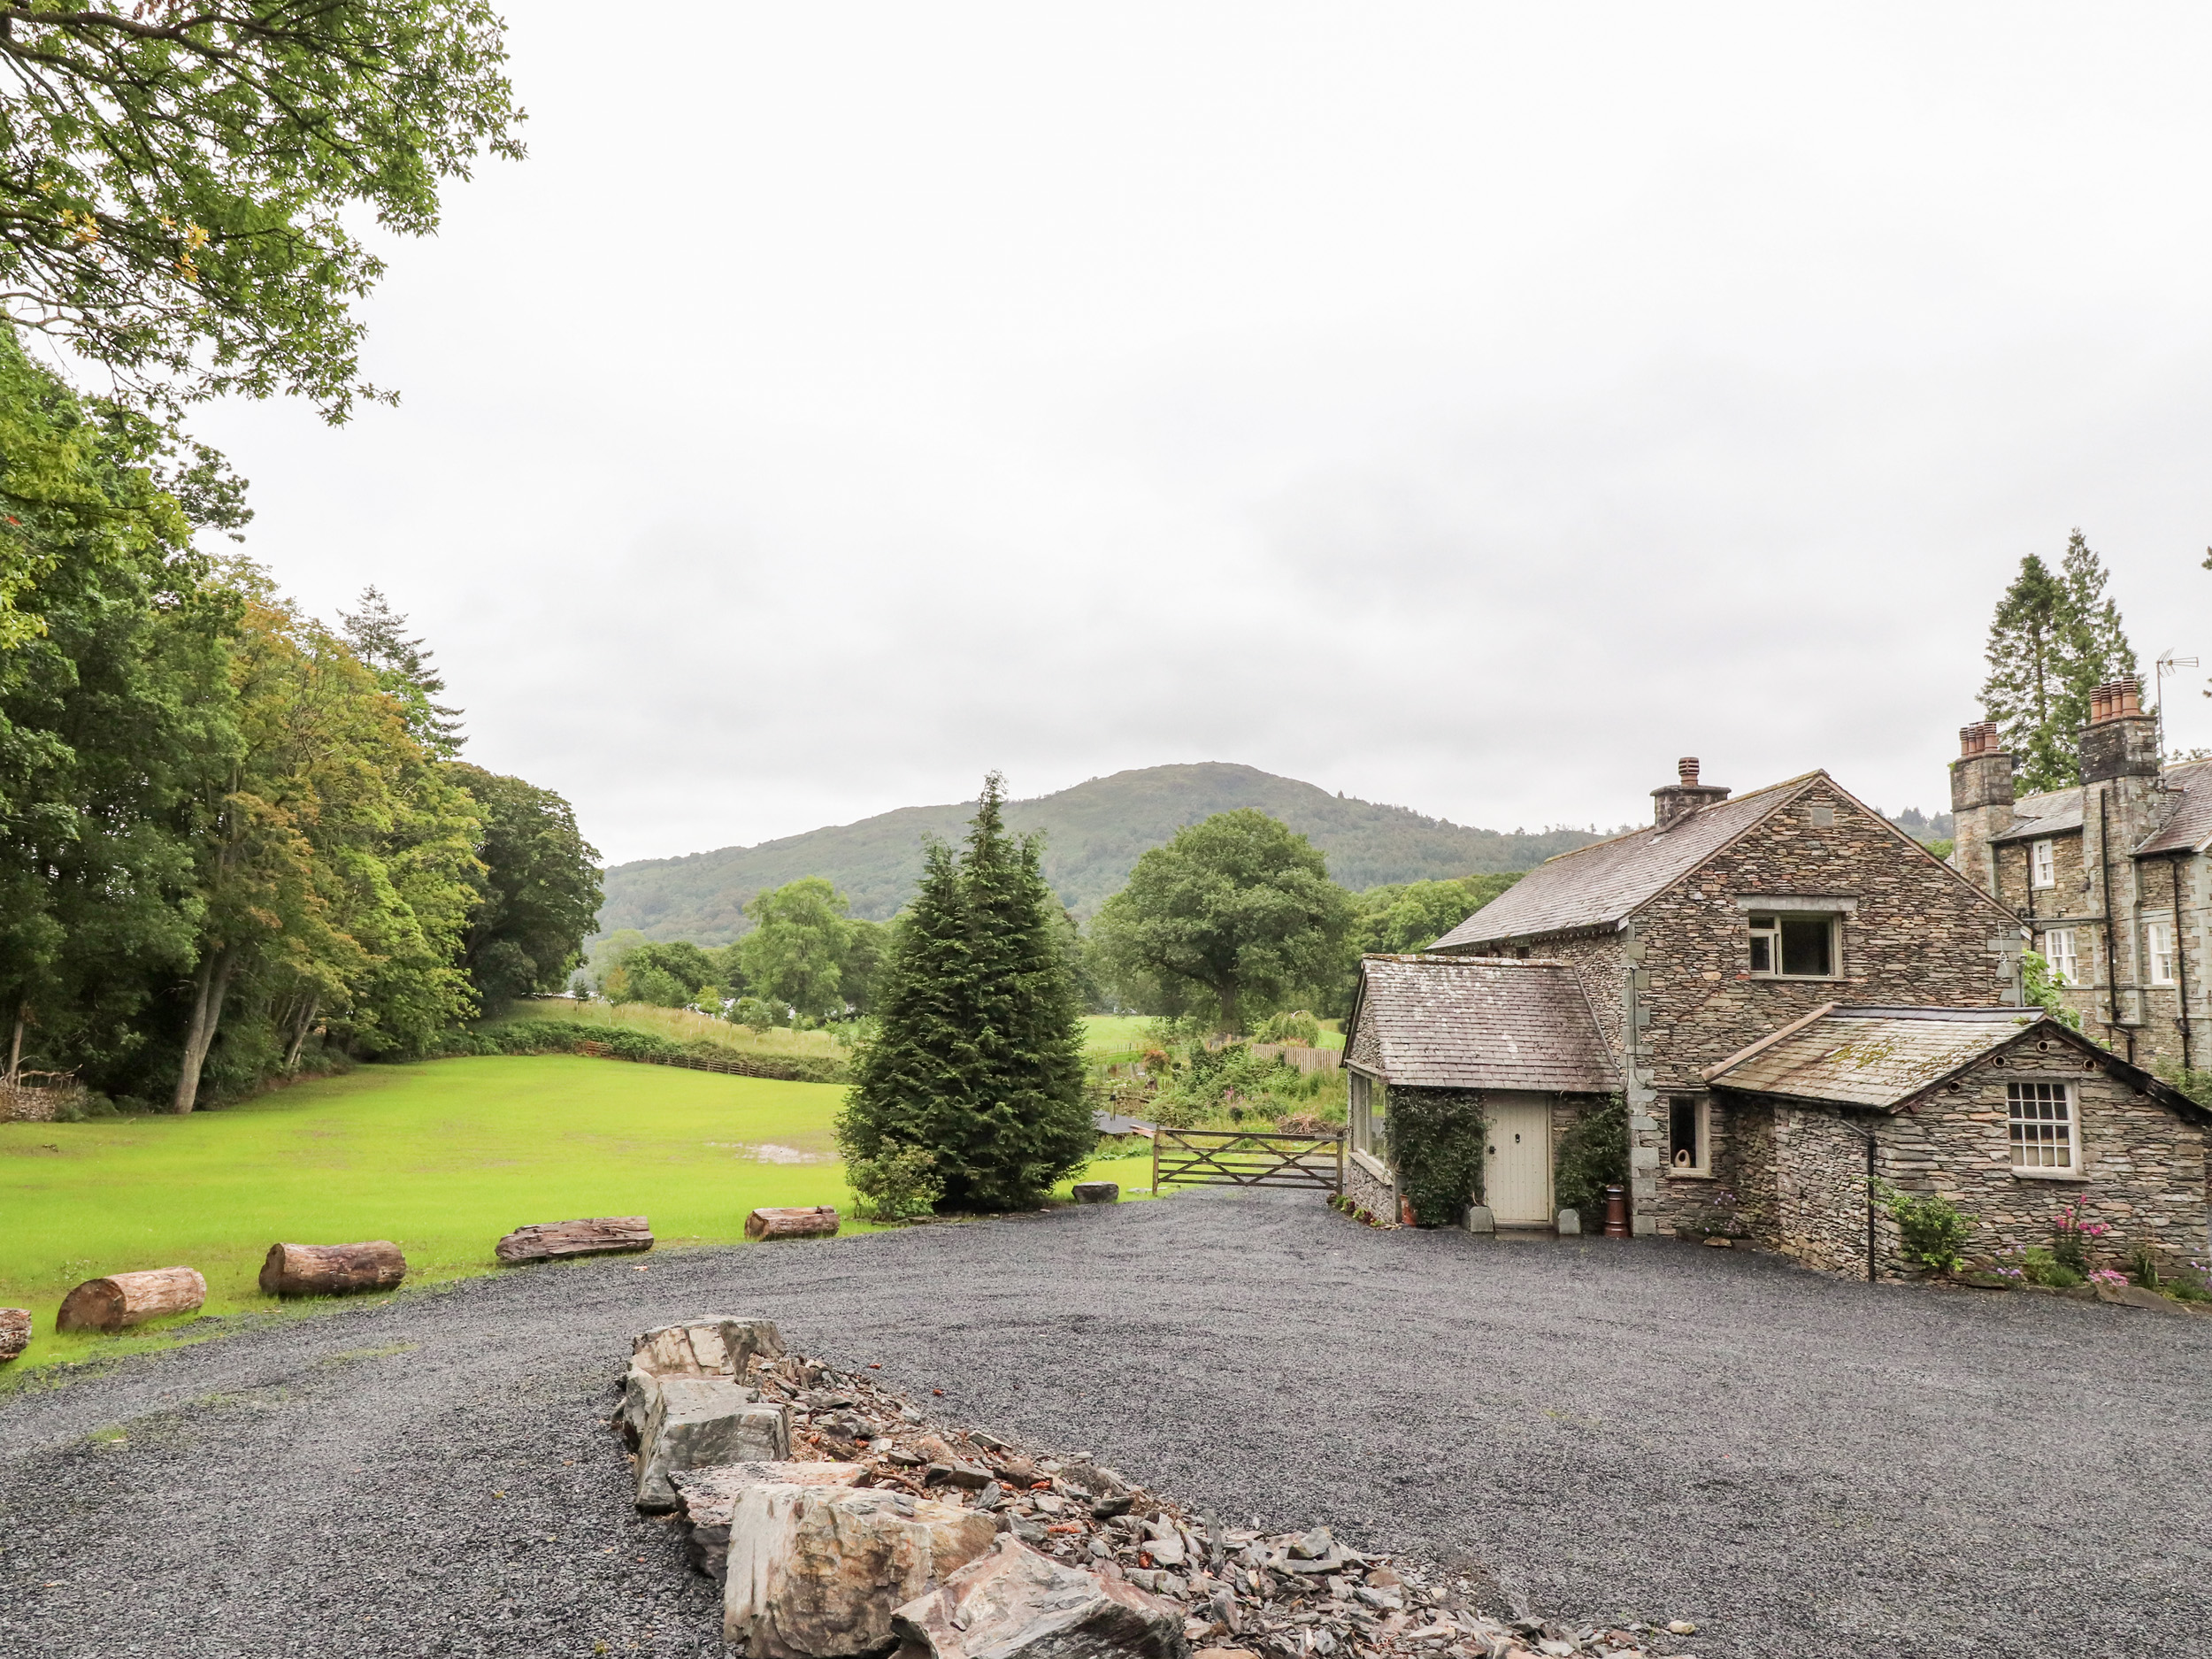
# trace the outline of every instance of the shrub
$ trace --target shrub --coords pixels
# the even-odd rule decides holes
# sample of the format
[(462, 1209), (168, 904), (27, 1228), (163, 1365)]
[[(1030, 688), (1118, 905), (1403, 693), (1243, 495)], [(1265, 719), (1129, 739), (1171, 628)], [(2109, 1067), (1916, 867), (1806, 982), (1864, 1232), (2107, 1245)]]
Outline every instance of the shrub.
[(2206, 1263), (2192, 1261), (2185, 1270), (2177, 1271), (2169, 1275), (2163, 1286), (2166, 1294), (2177, 1300), (2193, 1302), (2212, 1302), (2212, 1281), (2208, 1281)]
[(1889, 1212), (1900, 1227), (1901, 1253), (1907, 1261), (1932, 1271), (1955, 1271), (1962, 1264), (1962, 1250), (1972, 1224), (1971, 1219), (1938, 1194), (1893, 1193), (1886, 1202)]
[(1293, 1012), (1279, 1012), (1270, 1017), (1259, 1028), (1256, 1040), (1266, 1043), (1286, 1044), (1314, 1048), (1318, 1046), (1321, 1033), (1318, 1020), (1310, 1011), (1299, 1010)]
[(924, 1148), (887, 1144), (876, 1156), (849, 1159), (846, 1166), (847, 1184), (855, 1194), (855, 1212), (860, 1218), (881, 1222), (902, 1221), (931, 1213), (943, 1194), (943, 1182), (935, 1175), (936, 1156)]
[(2086, 1282), (2085, 1274), (2060, 1262), (2051, 1248), (2044, 1247), (2029, 1247), (2021, 1251), (2020, 1270), (2030, 1283), (2053, 1288), (2076, 1288)]
[(1603, 1216), (1606, 1187), (1628, 1183), (1628, 1110), (1624, 1100), (1615, 1095), (1590, 1111), (1561, 1138), (1554, 1184), (1559, 1205), (1576, 1209), (1586, 1218)]

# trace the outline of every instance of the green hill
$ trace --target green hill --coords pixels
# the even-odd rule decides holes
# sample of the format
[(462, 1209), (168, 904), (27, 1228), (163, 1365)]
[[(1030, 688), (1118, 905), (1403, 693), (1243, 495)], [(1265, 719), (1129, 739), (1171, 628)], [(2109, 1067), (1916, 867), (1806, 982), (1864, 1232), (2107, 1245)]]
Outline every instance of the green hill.
[[(1086, 915), (1124, 884), (1137, 857), (1182, 826), (1223, 810), (1255, 806), (1306, 834), (1326, 854), (1333, 876), (1348, 887), (1530, 868), (1545, 858), (1597, 839), (1594, 833), (1567, 829), (1506, 833), (1462, 826), (1402, 809), (1340, 797), (1311, 785), (1234, 764), (1206, 763), (1131, 770), (1029, 801), (1010, 803), (1009, 820), (1017, 830), (1045, 833), (1047, 876), (1067, 907)], [(918, 875), (924, 836), (958, 837), (972, 812), (972, 803), (901, 810), (757, 845), (612, 866), (607, 872), (600, 929), (637, 928), (653, 939), (724, 944), (746, 930), (741, 908), (756, 891), (810, 875), (826, 876), (849, 896), (855, 915), (884, 920), (902, 906)]]

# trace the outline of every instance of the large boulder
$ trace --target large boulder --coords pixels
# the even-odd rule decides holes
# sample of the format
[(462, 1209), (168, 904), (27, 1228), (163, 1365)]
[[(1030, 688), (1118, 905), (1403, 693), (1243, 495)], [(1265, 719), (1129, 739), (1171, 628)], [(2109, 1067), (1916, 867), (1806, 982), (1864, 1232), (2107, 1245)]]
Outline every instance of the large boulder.
[(951, 1575), (941, 1587), (895, 1609), (893, 1626), (902, 1640), (901, 1659), (1104, 1659), (1108, 1655), (1130, 1655), (1133, 1659), (1184, 1659), (1189, 1651), (1181, 1614), (1130, 1584), (1058, 1563), (1009, 1536), (1002, 1536), (992, 1552)]
[(646, 1420), (658, 1391), (658, 1379), (667, 1376), (723, 1377), (742, 1383), (755, 1357), (772, 1358), (784, 1353), (779, 1330), (772, 1319), (710, 1316), (703, 1319), (656, 1328), (634, 1338), (631, 1368), (626, 1376), (620, 1420), (625, 1438), (634, 1448), (641, 1443)]
[(749, 1659), (841, 1659), (881, 1652), (893, 1643), (893, 1611), (926, 1594), (990, 1548), (997, 1532), (992, 1517), (949, 1504), (879, 1489), (845, 1489), (764, 1483), (741, 1494), (731, 1523), (725, 1601), (725, 1639), (747, 1643)]
[(852, 1486), (866, 1473), (864, 1464), (833, 1462), (750, 1462), (672, 1471), (669, 1479), (677, 1494), (679, 1515), (685, 1530), (687, 1557), (695, 1568), (710, 1577), (721, 1577), (726, 1568), (730, 1527), (738, 1500), (753, 1486), (772, 1483), (820, 1486)]
[(676, 1492), (669, 1478), (674, 1471), (752, 1461), (787, 1461), (790, 1453), (789, 1411), (784, 1405), (760, 1402), (757, 1392), (721, 1378), (669, 1377), (657, 1379), (640, 1440), (636, 1507), (644, 1513), (666, 1513), (677, 1508)]

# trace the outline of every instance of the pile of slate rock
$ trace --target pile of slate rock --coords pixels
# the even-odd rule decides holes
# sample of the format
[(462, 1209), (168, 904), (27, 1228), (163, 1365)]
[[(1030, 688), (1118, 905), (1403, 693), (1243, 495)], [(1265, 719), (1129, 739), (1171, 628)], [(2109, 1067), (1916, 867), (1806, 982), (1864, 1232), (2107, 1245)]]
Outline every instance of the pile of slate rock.
[(1411, 1565), (1356, 1552), (1322, 1526), (1297, 1533), (1223, 1526), (1084, 1457), (1020, 1447), (980, 1431), (936, 1425), (906, 1399), (786, 1349), (772, 1321), (712, 1317), (637, 1337), (617, 1423), (635, 1451), (638, 1507), (681, 1525), (691, 1566), (724, 1581), (725, 1636), (731, 1653), (752, 1659), (852, 1659), (898, 1651), (899, 1659), (1371, 1659), (1397, 1655), (1482, 1659), (1605, 1655), (1638, 1659), (1649, 1642), (1690, 1634), (1691, 1626), (1575, 1629), (1527, 1617), (1497, 1620), (1473, 1610), (1466, 1589), (1426, 1581)]

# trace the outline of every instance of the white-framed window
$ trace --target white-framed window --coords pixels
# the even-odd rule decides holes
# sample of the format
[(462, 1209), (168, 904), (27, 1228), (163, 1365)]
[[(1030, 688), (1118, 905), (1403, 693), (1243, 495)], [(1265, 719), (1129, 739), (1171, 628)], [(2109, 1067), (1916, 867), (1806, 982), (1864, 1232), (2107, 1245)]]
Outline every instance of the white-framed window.
[(1754, 913), (1748, 918), (1750, 935), (1750, 972), (1755, 977), (1806, 978), (1832, 978), (1839, 972), (1840, 918), (1832, 914), (1784, 911), (1777, 914)]
[(1710, 1172), (1709, 1122), (1709, 1099), (1704, 1096), (1678, 1095), (1670, 1097), (1668, 1168), (1675, 1175), (1705, 1175)]
[(2081, 984), (2077, 951), (2076, 930), (2070, 928), (2056, 928), (2046, 931), (2042, 936), (2042, 952), (2054, 977), (2063, 985)]
[(1387, 1161), (1387, 1090), (1366, 1073), (1357, 1070), (1348, 1070), (1348, 1112), (1353, 1148), (1379, 1161)]
[(2151, 921), (2147, 924), (2145, 932), (2147, 982), (2154, 986), (2170, 986), (2175, 982), (2174, 933), (2170, 921)]
[(2064, 1082), (2013, 1081), (2008, 1084), (2008, 1115), (2010, 1164), (2016, 1170), (2076, 1173), (2080, 1168), (2078, 1125), (2072, 1085)]
[(2037, 889), (2055, 887), (2055, 844), (2050, 839), (2034, 841), (2031, 845), (2031, 885)]

